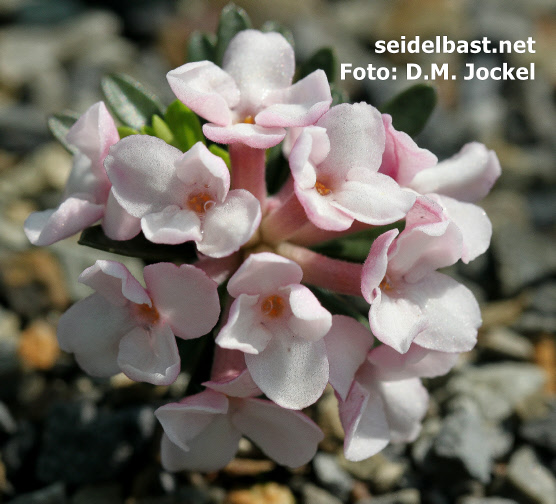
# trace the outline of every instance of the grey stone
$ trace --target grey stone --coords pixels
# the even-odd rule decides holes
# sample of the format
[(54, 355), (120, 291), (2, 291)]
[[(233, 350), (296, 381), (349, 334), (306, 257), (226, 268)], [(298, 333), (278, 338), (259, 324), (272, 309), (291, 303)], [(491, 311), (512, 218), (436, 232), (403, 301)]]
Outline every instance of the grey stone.
[(302, 488), (303, 503), (308, 504), (342, 504), (342, 501), (325, 490), (315, 485), (310, 483), (306, 483)]
[(324, 453), (317, 453), (312, 462), (316, 477), (321, 485), (342, 500), (347, 500), (353, 486), (353, 478), (345, 470), (341, 468), (335, 455)]
[(418, 489), (408, 488), (399, 491), (360, 500), (355, 504), (420, 504), (421, 497)]
[(525, 311), (516, 322), (513, 327), (517, 330), (524, 333), (536, 333), (543, 332), (551, 334), (556, 332), (556, 314), (548, 314), (532, 311)]
[(21, 495), (10, 501), (13, 504), (64, 504), (67, 502), (64, 484), (58, 482), (37, 491)]
[(496, 497), (465, 497), (459, 500), (458, 499), (458, 504), (520, 504), (515, 501), (510, 499)]
[(492, 239), (492, 246), (499, 264), (499, 276), (503, 293), (507, 295), (515, 293), (534, 282), (545, 278), (556, 271), (556, 249), (552, 237), (530, 230), (523, 230), (517, 233), (515, 226), (508, 225), (495, 230)]
[(534, 356), (534, 345), (529, 339), (506, 327), (499, 326), (494, 328), (485, 334), (479, 341), (478, 345), (484, 350), (492, 354), (502, 358), (509, 358), (519, 360), (531, 360)]
[(529, 420), (522, 425), (519, 432), (521, 436), (534, 445), (550, 451), (554, 454), (556, 454), (556, 404), (553, 404), (551, 409), (546, 417)]
[(514, 489), (522, 494), (523, 500), (527, 500), (536, 504), (556, 504), (556, 480), (549, 470), (541, 464), (532, 448), (525, 445), (513, 454), (508, 465), (507, 472), (507, 479), (509, 483)]
[(79, 489), (74, 495), (71, 501), (71, 504), (120, 504), (123, 500), (123, 488), (117, 483), (112, 483), (108, 484), (103, 484), (91, 486), (86, 486)]
[(446, 386), (446, 391), (456, 396), (460, 395), (470, 398), (478, 405), (482, 415), (485, 419), (493, 421), (500, 421), (510, 416), (520, 402), (541, 389), (545, 382), (546, 378), (543, 370), (535, 365), (527, 363), (508, 363), (488, 364), (480, 367), (468, 367), (450, 379)]
[(488, 434), (478, 413), (469, 408), (455, 411), (446, 417), (439, 433), (434, 442), (433, 450), (439, 457), (461, 462), (468, 474), (484, 483), (488, 483), (490, 479), (490, 473), (493, 460), (492, 448), (488, 438)]
[(0, 306), (0, 376), (5, 376), (15, 372), (19, 368), (17, 353), (18, 339), (20, 332), (20, 321), (18, 316), (14, 313), (5, 309)]
[(544, 283), (542, 285), (535, 289), (531, 301), (530, 308), (538, 311), (544, 313), (556, 314), (556, 281), (552, 280)]
[(408, 469), (408, 461), (391, 461), (385, 454), (381, 452), (367, 459), (357, 462), (348, 461), (344, 457), (340, 457), (340, 465), (356, 478), (370, 483), (373, 490), (383, 494), (394, 489)]

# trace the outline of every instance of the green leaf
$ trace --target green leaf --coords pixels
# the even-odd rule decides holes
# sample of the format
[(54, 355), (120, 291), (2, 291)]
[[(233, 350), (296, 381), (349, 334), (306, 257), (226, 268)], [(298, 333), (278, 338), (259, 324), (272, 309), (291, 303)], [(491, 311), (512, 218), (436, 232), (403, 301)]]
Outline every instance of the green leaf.
[(152, 117), (156, 114), (163, 115), (163, 107), (159, 99), (153, 94), (144, 88), (144, 86), (129, 76), (122, 74), (112, 74), (102, 79), (101, 84), (102, 91), (111, 110), (118, 119), (125, 125), (138, 130), (143, 126), (149, 124)]
[(147, 125), (143, 125), (140, 129), (140, 134), (152, 136), (156, 136), (154, 132), (154, 131), (153, 127)]
[(198, 116), (182, 103), (178, 100), (174, 100), (168, 107), (164, 116), (165, 121), (169, 128), (173, 136), (173, 142), (168, 142), (184, 152), (190, 149), (196, 143), (200, 141), (206, 143)]
[[(313, 286), (309, 286), (310, 290), (313, 292), (324, 308), (325, 308), (333, 314), (336, 315), (336, 314), (349, 316), (355, 319), (369, 329), (369, 324), (367, 316), (363, 312), (359, 310), (354, 302), (356, 300), (351, 296), (344, 296), (326, 289)], [(368, 305), (360, 306), (368, 312)]]
[(212, 153), (222, 158), (226, 164), (226, 165), (230, 171), (231, 165), (229, 153), (229, 152), (215, 144), (211, 144), (208, 149)]
[(133, 128), (126, 126), (118, 126), (117, 128), (120, 138), (121, 139), (132, 135), (139, 134), (139, 131), (138, 131)]
[(131, 239), (132, 240), (120, 241), (112, 240), (105, 236), (100, 225), (86, 228), (82, 233), (79, 239), (79, 244), (101, 250), (126, 256), (136, 257), (150, 262), (169, 261), (178, 261), (182, 263), (193, 263), (197, 258), (195, 245), (191, 242), (178, 245), (164, 245), (152, 243), (146, 239), (142, 233)]
[(437, 101), (437, 94), (435, 90), (432, 86), (425, 84), (416, 84), (399, 94), (378, 109), (383, 113), (391, 114), (393, 121), (393, 125), (397, 130), (405, 132), (411, 136), (416, 136), (423, 129), (434, 109)]
[(293, 48), (295, 47), (293, 33), (286, 27), (280, 23), (273, 21), (266, 21), (261, 28), (261, 32), (276, 32), (281, 34), (288, 42)]
[(325, 47), (318, 50), (300, 67), (297, 80), (300, 80), (319, 68), (320, 69), (324, 70), (327, 76), (329, 83), (334, 83), (336, 77), (337, 59), (335, 52), (332, 48)]
[(331, 83), (330, 88), (333, 101), (332, 102), (331, 107), (342, 103), (346, 103), (349, 102), (349, 97), (347, 93), (336, 85)]
[(214, 62), (216, 54), (216, 35), (196, 31), (190, 36), (187, 53), (187, 58), (188, 62), (206, 61), (205, 60)]
[(173, 144), (174, 136), (168, 125), (164, 121), (160, 116), (154, 115), (152, 118), (152, 128), (155, 136), (163, 140), (169, 144)]
[(217, 40), (215, 60), (216, 64), (221, 66), (224, 54), (231, 39), (239, 32), (251, 28), (252, 25), (249, 17), (245, 10), (231, 3), (224, 7), (221, 13), (217, 33)]
[(50, 130), (53, 135), (64, 147), (69, 152), (73, 154), (77, 153), (77, 148), (69, 144), (66, 139), (66, 136), (69, 130), (77, 120), (79, 116), (73, 113), (62, 113), (58, 114), (54, 114), (49, 117), (47, 123)]

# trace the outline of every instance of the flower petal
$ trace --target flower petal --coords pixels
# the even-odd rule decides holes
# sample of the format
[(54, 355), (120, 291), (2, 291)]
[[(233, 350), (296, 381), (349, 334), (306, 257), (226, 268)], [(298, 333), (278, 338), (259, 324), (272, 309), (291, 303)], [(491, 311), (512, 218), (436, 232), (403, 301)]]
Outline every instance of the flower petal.
[(230, 309), (228, 320), (219, 333), (215, 341), (220, 347), (228, 349), (233, 349), (252, 354), (259, 354), (265, 348), (272, 337), (272, 333), (261, 323), (260, 314), (260, 308), (258, 304), (259, 296), (254, 295), (240, 294), (238, 298), (234, 301)]
[(245, 369), (234, 377), (225, 381), (226, 380), (204, 382), (202, 385), (213, 390), (223, 393), (230, 397), (237, 397), (241, 398), (248, 397), (253, 397), (262, 395), (262, 391), (257, 386), (253, 380), (248, 370)]
[(257, 399), (247, 399), (240, 402), (237, 411), (231, 416), (233, 425), (262, 449), (265, 454), (280, 464), (290, 467), (298, 467), (310, 461), (316, 453), (318, 444), (325, 436), (315, 423), (302, 413), (285, 409), (278, 406), (269, 401)]
[(228, 283), (228, 291), (233, 297), (237, 297), (243, 293), (253, 295), (264, 293), (271, 293), (279, 288), (292, 284), (300, 284), (303, 274), (302, 270), (295, 262), (273, 253), (264, 252), (250, 255), (232, 277)]
[(409, 379), (396, 381), (380, 382), (378, 386), (381, 394), (390, 433), (391, 441), (396, 443), (413, 441), (419, 433), (421, 428), (421, 421), (426, 413), (428, 406), (428, 394), (418, 378)]
[(159, 408), (155, 411), (155, 415), (161, 424), (166, 434), (171, 442), (186, 451), (189, 449), (189, 443), (212, 423), (215, 416), (220, 415), (224, 416), (228, 414), (229, 403), (227, 397), (223, 394), (210, 390), (204, 390), (203, 392), (189, 396), (177, 403), (169, 403)]
[(202, 239), (197, 242), (197, 247), (200, 252), (211, 257), (217, 258), (227, 256), (236, 251), (249, 240), (260, 224), (261, 218), (261, 211), (260, 204), (256, 197), (246, 190), (242, 189), (231, 190), (222, 204), (217, 204), (205, 213), (205, 217), (202, 226)]
[(335, 314), (332, 318), (332, 327), (324, 338), (329, 362), (329, 382), (342, 400), (346, 400), (349, 391), (358, 368), (365, 360), (366, 356), (373, 344), (373, 335), (368, 329), (351, 317)]
[(200, 220), (195, 212), (188, 210), (182, 210), (179, 206), (173, 205), (164, 208), (162, 211), (147, 214), (141, 220), (141, 227), (146, 238), (153, 243), (159, 243), (173, 245), (183, 243), (187, 241), (195, 241), (203, 239), (200, 227)]
[(110, 192), (107, 202), (102, 223), (102, 228), (105, 235), (112, 240), (129, 240), (138, 235), (141, 231), (141, 220), (128, 214), (116, 200), (112, 192)]
[(344, 452), (346, 459), (353, 461), (361, 461), (379, 452), (389, 444), (390, 434), (384, 406), (380, 393), (376, 389), (368, 390), (356, 381), (351, 388), (346, 401), (339, 404), (340, 419), (345, 432), (344, 445)]
[(231, 423), (227, 415), (219, 415), (196, 437), (189, 444), (189, 451), (185, 451), (171, 442), (165, 434), (162, 438), (161, 447), (161, 461), (164, 468), (169, 471), (192, 470), (206, 472), (212, 472), (221, 469), (229, 463), (236, 454), (241, 434)]
[(304, 190), (313, 188), (317, 180), (317, 172), (315, 167), (319, 165), (327, 156), (330, 150), (330, 142), (327, 134), (325, 128), (311, 126), (301, 130), (289, 154), (289, 163), (295, 183), (299, 188)]
[(307, 216), (310, 221), (319, 228), (331, 231), (342, 231), (347, 229), (353, 224), (354, 218), (350, 216), (344, 211), (333, 204), (333, 194), (325, 195), (321, 195), (314, 187), (309, 189), (303, 190), (295, 186), (295, 193), (299, 201), (305, 210)]
[(288, 286), (289, 294), (289, 303), (293, 316), (288, 319), (288, 327), (296, 336), (312, 341), (317, 341), (325, 336), (331, 328), (332, 322), (332, 316), (329, 311), (324, 308), (312, 292), (306, 287), (299, 284)]
[(399, 233), (398, 229), (393, 229), (382, 234), (375, 239), (372, 245), (368, 256), (363, 266), (361, 284), (362, 295), (368, 303), (373, 303), (375, 298), (374, 289), (378, 288), (380, 284), (385, 277), (388, 265), (388, 252), (394, 240)]
[(127, 311), (112, 304), (99, 294), (93, 294), (70, 307), (59, 319), (57, 332), (60, 348), (66, 352), (75, 354), (75, 359), (83, 370), (93, 376), (107, 377), (121, 372), (117, 362), (118, 347), (121, 337), (133, 328), (134, 324)]
[(394, 180), (380, 173), (374, 173), (364, 169), (353, 169), (347, 174), (348, 180), (339, 189), (334, 191), (334, 197), (331, 205), (358, 221), (375, 225), (382, 225), (389, 224), (404, 218), (413, 205), (416, 197), (414, 193), (401, 189)]
[(256, 30), (245, 30), (238, 33), (230, 42), (224, 55), (222, 67), (235, 81), (240, 91), (241, 101), (237, 108), (240, 114), (255, 116), (269, 91), (286, 87), (291, 85), (295, 67), (295, 57), (293, 49), (283, 36), (275, 32), (264, 33)]
[(216, 283), (208, 277), (204, 272), (192, 265), (184, 264), (179, 267), (171, 263), (158, 263), (144, 267), (144, 276), (148, 291), (162, 319), (168, 323), (176, 336), (186, 339), (196, 338), (208, 333), (217, 323), (220, 311), (220, 306)]
[(119, 345), (118, 364), (123, 372), (132, 380), (140, 382), (146, 382), (156, 385), (170, 385), (175, 381), (180, 371), (180, 359), (174, 335), (167, 324), (159, 324), (146, 329), (142, 327), (136, 327), (126, 334), (121, 340)]
[(101, 219), (104, 213), (104, 206), (92, 203), (84, 199), (77, 197), (70, 197), (63, 201), (57, 209), (32, 213), (26, 220), (24, 226), (25, 233), (31, 243), (38, 246), (46, 246), (71, 236), (80, 231), (85, 229)]
[(448, 196), (458, 200), (470, 202), (475, 202), (485, 197), (502, 172), (496, 154), (488, 149), (482, 144), (474, 142), (465, 145), (459, 153), (448, 159), (439, 163), (434, 167), (421, 171), (415, 175), (409, 186), (422, 194), (436, 193)]
[(278, 126), (285, 127), (299, 127), (312, 125), (328, 110), (332, 100), (329, 84), (324, 70), (316, 70), (290, 87), (269, 93), (263, 102), (269, 105), (255, 116), (255, 122), (261, 126), (274, 127)]
[(296, 337), (293, 333), (286, 330), (279, 334), (275, 333), (263, 352), (257, 355), (249, 354), (245, 356), (247, 367), (254, 381), (265, 394), (273, 401), (280, 406), (291, 409), (301, 409), (314, 403), (321, 396), (328, 381), (329, 369), (324, 341), (320, 340), (315, 342)]
[(97, 260), (94, 265), (84, 270), (80, 276), (78, 281), (92, 288), (115, 306), (124, 306), (130, 301), (137, 304), (146, 304), (151, 306), (151, 300), (141, 285), (123, 264), (115, 261), (101, 260)]
[(123, 139), (111, 148), (105, 160), (105, 166), (112, 185), (112, 192), (122, 207), (131, 215), (135, 217), (142, 217), (147, 214), (161, 211), (169, 205), (182, 205), (185, 195), (184, 185), (177, 177), (174, 166), (175, 161), (182, 156), (182, 152), (158, 138), (146, 135), (132, 135)]
[(223, 144), (242, 143), (250, 147), (260, 149), (266, 149), (274, 146), (280, 143), (285, 136), (286, 130), (280, 127), (268, 128), (256, 124), (238, 123), (227, 126), (221, 126), (216, 124), (208, 123), (203, 126), (203, 132), (207, 138), (214, 142)]
[(230, 123), (232, 119), (231, 109), (239, 103), (240, 97), (239, 89), (231, 76), (213, 63), (208, 61), (188, 63), (168, 72), (167, 77), (168, 83), (178, 99), (203, 118), (220, 125), (225, 125)]

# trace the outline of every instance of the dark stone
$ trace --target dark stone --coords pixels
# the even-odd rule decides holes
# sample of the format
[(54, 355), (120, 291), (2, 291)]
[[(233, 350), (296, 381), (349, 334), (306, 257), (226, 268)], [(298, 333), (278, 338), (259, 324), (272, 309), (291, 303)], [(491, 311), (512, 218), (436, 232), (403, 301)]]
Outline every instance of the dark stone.
[(24, 494), (17, 497), (11, 501), (11, 504), (64, 504), (67, 502), (65, 488), (62, 483), (55, 483), (49, 486), (33, 492)]
[(106, 409), (97, 409), (93, 403), (84, 401), (76, 403), (59, 403), (53, 407), (46, 421), (42, 445), (39, 455), (37, 472), (40, 479), (44, 481), (53, 481), (60, 480), (74, 484), (90, 483), (116, 477), (140, 455), (144, 452), (154, 431), (154, 419), (151, 408), (132, 407), (114, 411)]
[(519, 432), (521, 436), (529, 442), (540, 448), (548, 450), (553, 454), (556, 454), (556, 404), (553, 405), (547, 417), (542, 418), (532, 419), (522, 425)]

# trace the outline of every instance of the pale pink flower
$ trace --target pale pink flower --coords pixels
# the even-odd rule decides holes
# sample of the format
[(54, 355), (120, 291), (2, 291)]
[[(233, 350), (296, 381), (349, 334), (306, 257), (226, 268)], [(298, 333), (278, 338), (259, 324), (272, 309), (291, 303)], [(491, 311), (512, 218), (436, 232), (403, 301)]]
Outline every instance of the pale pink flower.
[(81, 274), (79, 281), (95, 289), (96, 293), (78, 302), (62, 315), (58, 325), (58, 340), (62, 350), (73, 353), (80, 366), (88, 373), (94, 376), (110, 376), (122, 371), (133, 380), (159, 384), (171, 384), (176, 378), (181, 368), (175, 336), (185, 339), (197, 338), (209, 332), (217, 322), (220, 310), (216, 284), (200, 270), (191, 265), (176, 266), (170, 263), (159, 263), (144, 267), (145, 288), (134, 278), (124, 265), (117, 262), (100, 260)]
[(104, 231), (110, 238), (123, 240), (131, 238), (140, 232), (139, 221), (126, 213), (110, 195), (110, 183), (102, 163), (110, 147), (120, 139), (115, 124), (103, 102), (98, 102), (87, 110), (70, 129), (67, 135), (67, 140), (77, 151), (74, 156), (72, 169), (60, 204), (57, 208), (33, 213), (25, 220), (24, 231), (33, 245), (45, 246), (66, 238), (92, 225), (101, 219)]
[(329, 369), (323, 337), (331, 327), (331, 314), (325, 310), (307, 287), (300, 285), (302, 270), (295, 262), (271, 253), (251, 254), (228, 282), (228, 293), (236, 298), (231, 306), (228, 321), (216, 338), (216, 343), (224, 348), (240, 350), (245, 353), (245, 362), (254, 382), (268, 397), (281, 406), (293, 409), (300, 409), (314, 403), (321, 395), (328, 380)]
[(427, 198), (421, 197), (407, 217), (406, 228), (397, 239), (398, 231), (392, 230), (380, 235), (373, 243), (368, 257), (363, 267), (361, 287), (364, 298), (371, 304), (369, 315), (370, 326), (375, 336), (401, 353), (405, 353), (412, 342), (429, 349), (446, 352), (460, 352), (470, 350), (476, 342), (477, 330), (481, 323), (480, 309), (472, 293), (465, 287), (446, 275), (436, 272), (436, 269), (454, 264), (461, 257), (462, 243), (460, 230), (443, 215), (443, 209)]
[(200, 252), (211, 257), (224, 257), (236, 251), (247, 242), (259, 225), (261, 217), (260, 203), (252, 194), (243, 189), (230, 190), (230, 173), (223, 160), (212, 153), (200, 142), (184, 153), (160, 139), (143, 135), (135, 135), (125, 138), (111, 148), (104, 163), (113, 186), (112, 191), (116, 199), (129, 214), (141, 220), (141, 227), (146, 238), (155, 243), (176, 244), (194, 240)]
[(310, 221), (319, 228), (334, 231), (346, 230), (353, 224), (354, 220), (375, 225), (388, 224), (404, 218), (416, 199), (413, 192), (400, 189), (399, 185), (390, 177), (378, 172), (385, 146), (385, 132), (380, 113), (373, 107), (365, 103), (337, 105), (324, 114), (314, 126), (303, 129), (290, 152), (289, 159), (296, 194)]
[(274, 32), (264, 33), (254, 30), (243, 30), (231, 40), (224, 56), (222, 68), (208, 61), (188, 63), (169, 72), (167, 76), (170, 86), (178, 98), (196, 113), (211, 122), (203, 126), (203, 131), (209, 140), (226, 144), (239, 142), (254, 148), (264, 149), (278, 144), (285, 136), (285, 127), (306, 126), (314, 123), (329, 107), (332, 100), (326, 74), (321, 70), (317, 70), (293, 85), (292, 81), (295, 69), (295, 57), (293, 49), (283, 36)]
[(350, 317), (334, 316), (331, 330), (325, 337), (330, 364), (330, 382), (338, 396), (340, 418), (345, 432), (344, 451), (347, 460), (360, 461), (378, 453), (391, 442), (408, 442), (415, 439), (421, 429), (421, 421), (427, 410), (428, 395), (419, 378), (437, 376), (447, 373), (456, 362), (459, 355), (428, 350), (413, 344), (406, 353), (402, 355), (386, 345), (379, 346), (367, 353), (373, 343), (373, 338), (369, 330)]

